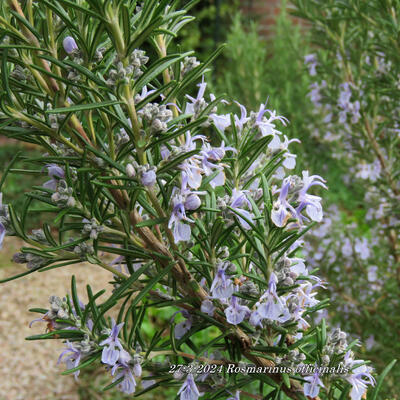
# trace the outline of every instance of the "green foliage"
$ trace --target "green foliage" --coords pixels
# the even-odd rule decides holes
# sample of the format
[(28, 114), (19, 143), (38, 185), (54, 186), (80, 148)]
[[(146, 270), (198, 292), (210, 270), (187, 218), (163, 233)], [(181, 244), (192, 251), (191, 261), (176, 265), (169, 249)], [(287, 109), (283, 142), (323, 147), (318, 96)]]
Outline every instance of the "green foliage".
[[(43, 154), (23, 158), (27, 166), (10, 168), (8, 172), (51, 177), (50, 182), (32, 186), (20, 210), (9, 204), (0, 204), (0, 229), (3, 234), (18, 236), (26, 242), (13, 261), (27, 265), (27, 272), (2, 281), (86, 261), (110, 272), (114, 291), (106, 297), (104, 289), (96, 293), (87, 285), (88, 304), (80, 303), (74, 277), (71, 281), (71, 289), (64, 299), (52, 295), (49, 310), (33, 309), (47, 326), (46, 333), (30, 336), (28, 340), (63, 340), (68, 349), (63, 354), (67, 375), (93, 371), (99, 364), (108, 375), (102, 390), (106, 392), (116, 389), (139, 397), (159, 388), (176, 393), (185, 390), (181, 397), (198, 399), (197, 383), (205, 399), (225, 399), (233, 390), (261, 398), (303, 399), (304, 378), (300, 373), (270, 372), (245, 375), (223, 373), (223, 366), (245, 362), (260, 367), (310, 364), (355, 367), (359, 362), (339, 329), (328, 333), (325, 321), (313, 325), (310, 316), (326, 306), (329, 300), (314, 300), (317, 278), (309, 275), (296, 253), (300, 238), (323, 216), (319, 197), (306, 192), (314, 185), (324, 186), (319, 176), (286, 176), (288, 147), (275, 125), (286, 121), (267, 110), (249, 112), (222, 114), (223, 98), (206, 93), (204, 75), (222, 50), (220, 46), (200, 63), (171, 43), (179, 32), (192, 18), (186, 14), (197, 2), (159, 1), (62, 0), (20, 3), (9, 0), (7, 6), (1, 4), (0, 26), (3, 43), (0, 47), (2, 87), (0, 133), (41, 147)], [(294, 116), (302, 113), (291, 103), (304, 95), (302, 85), (287, 86), (286, 78), (296, 69), (289, 61), (298, 56), (295, 50), (284, 56), (288, 44), (282, 39), (275, 47), (265, 90), (276, 85), (271, 94), (282, 98), (280, 107)], [(255, 39), (255, 26), (249, 36), (255, 47), (250, 59), (239, 59), (247, 53), (230, 53), (254, 74), (251, 89), (244, 93), (250, 103), (252, 93), (259, 104), (264, 86), (258, 91), (257, 80), (263, 86), (263, 59), (270, 57)], [(321, 387), (321, 398), (331, 400), (347, 390), (348, 372), (335, 375), (320, 373), (330, 393)], [(42, 229), (30, 232), (29, 215), (38, 212), (51, 217), (51, 224), (43, 223)], [(245, 37), (239, 44), (250, 44), (237, 19), (231, 39)], [(222, 369), (201, 379), (198, 363)], [(289, 26), (284, 13), (277, 28), (284, 32)], [(171, 364), (182, 364), (182, 371), (171, 372)], [(301, 37), (297, 30), (292, 40), (298, 47)], [(245, 70), (230, 78), (243, 80)], [(149, 388), (142, 384), (145, 379), (155, 381)], [(369, 368), (365, 368), (366, 377), (371, 377)]]

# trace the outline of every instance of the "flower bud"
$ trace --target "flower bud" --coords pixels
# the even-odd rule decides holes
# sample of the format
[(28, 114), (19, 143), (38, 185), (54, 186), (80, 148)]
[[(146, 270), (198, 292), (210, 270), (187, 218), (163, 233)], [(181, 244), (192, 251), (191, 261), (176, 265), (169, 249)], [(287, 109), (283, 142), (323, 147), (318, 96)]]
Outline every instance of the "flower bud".
[(15, 253), (12, 258), (13, 262), (20, 264), (23, 264), (27, 262), (26, 257), (27, 256), (23, 253)]
[(190, 194), (187, 198), (184, 204), (185, 209), (188, 210), (194, 210), (198, 209), (201, 205), (201, 201), (198, 195), (192, 194)]
[(127, 164), (126, 168), (126, 172), (128, 176), (132, 178), (133, 177), (136, 175), (136, 172), (133, 166), (131, 165), (133, 164)]
[(63, 40), (63, 46), (65, 51), (69, 54), (78, 49), (78, 47), (73, 37), (69, 36)]

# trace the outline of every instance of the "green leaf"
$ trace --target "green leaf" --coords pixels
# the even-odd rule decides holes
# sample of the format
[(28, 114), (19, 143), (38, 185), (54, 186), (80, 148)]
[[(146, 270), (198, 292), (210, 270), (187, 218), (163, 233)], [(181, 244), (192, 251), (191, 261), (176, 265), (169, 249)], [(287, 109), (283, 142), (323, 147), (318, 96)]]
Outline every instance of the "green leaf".
[(125, 293), (127, 289), (129, 289), (132, 284), (133, 283), (141, 276), (148, 267), (149, 266), (145, 264), (121, 284), (121, 285), (106, 302), (102, 305), (104, 308), (107, 304), (112, 303), (116, 301)]
[(122, 104), (122, 102), (118, 101), (105, 101), (107, 102), (94, 103), (82, 104), (74, 105), (69, 107), (55, 108), (57, 109), (48, 110), (44, 113), (51, 114), (64, 113), (68, 113), (87, 110), (97, 109), (99, 108), (112, 106), (118, 104)]
[(188, 52), (183, 54), (175, 54), (169, 55), (160, 59), (156, 62), (150, 66), (142, 76), (135, 82), (134, 87), (135, 91), (139, 91), (146, 85), (176, 62), (178, 62), (188, 56), (193, 54), (193, 52)]
[(250, 150), (240, 154), (239, 155), (240, 158), (249, 156), (249, 158), (244, 164), (241, 168), (239, 172), (239, 177), (243, 175), (250, 167), (254, 162), (267, 147), (271, 140), (272, 140), (273, 136), (269, 135), (270, 136), (263, 137), (255, 142), (251, 144)]
[(93, 11), (87, 8), (85, 8), (74, 2), (67, 0), (56, 0), (60, 3), (66, 6), (67, 6), (67, 10), (70, 9), (74, 9), (83, 13), (91, 17), (93, 17), (102, 21), (104, 21), (104, 19), (100, 14)]
[(290, 389), (291, 385), (289, 375), (286, 373), (282, 373), (282, 379), (286, 387)]
[(199, 79), (203, 74), (205, 70), (221, 52), (226, 45), (222, 45), (211, 54), (211, 55), (204, 63), (193, 69), (193, 70), (186, 74), (184, 78), (178, 86), (167, 95), (166, 102), (170, 101), (171, 99), (176, 97), (178, 93), (183, 92), (187, 87), (191, 85)]
[(377, 400), (378, 398), (379, 391), (381, 390), (383, 383), (386, 377), (391, 370), (393, 368), (397, 361), (397, 359), (395, 359), (391, 361), (385, 368), (378, 378), (376, 386), (372, 394), (372, 396), (370, 400)]
[(2, 90), (5, 94), (8, 100), (8, 101), (12, 102), (12, 96), (11, 91), (9, 85), (8, 71), (7, 64), (8, 58), (7, 60), (8, 54), (8, 50), (6, 47), (2, 53), (1, 75), (2, 85)]
[(147, 227), (165, 223), (167, 220), (167, 218), (157, 218), (155, 219), (151, 219), (143, 221), (135, 225), (136, 228)]
[(17, 161), (21, 153), (21, 151), (18, 151), (14, 156), (3, 173), (0, 182), (0, 193), (2, 188), (2, 187), (6, 179), (8, 174), (13, 166)]
[(101, 351), (99, 351), (97, 352), (86, 360), (78, 365), (78, 366), (68, 370), (62, 372), (61, 375), (67, 375), (73, 373), (86, 367), (94, 363), (101, 355)]
[(19, 278), (32, 273), (36, 271), (41, 268), (35, 268), (37, 269), (32, 269), (16, 275), (14, 275), (10, 277), (0, 280), (0, 284), (8, 282)]
[(22, 225), (21, 227), (21, 223), (14, 210), (13, 206), (10, 203), (8, 206), (8, 209), (12, 226), (16, 233), (19, 237), (25, 239), (26, 237)]
[(79, 302), (78, 293), (77, 295), (76, 280), (74, 274), (71, 279), (71, 293), (75, 311), (79, 316), (80, 317), (82, 318), (83, 315), (82, 312)]
[(134, 298), (132, 302), (132, 306), (134, 306), (138, 304), (148, 293), (162, 278), (168, 274), (175, 265), (175, 261), (173, 261), (166, 267), (146, 285), (144, 289), (142, 289), (138, 295)]
[(78, 339), (83, 338), (84, 334), (80, 331), (64, 329), (60, 329), (62, 330), (55, 330), (45, 334), (33, 335), (26, 338), (25, 340), (29, 340), (29, 341), (33, 340), (54, 339), (70, 339), (74, 338)]
[(200, 149), (196, 149), (183, 154), (168, 162), (165, 165), (158, 169), (158, 174), (161, 174), (175, 168), (176, 166), (180, 164), (185, 160), (193, 156), (194, 155), (199, 153)]

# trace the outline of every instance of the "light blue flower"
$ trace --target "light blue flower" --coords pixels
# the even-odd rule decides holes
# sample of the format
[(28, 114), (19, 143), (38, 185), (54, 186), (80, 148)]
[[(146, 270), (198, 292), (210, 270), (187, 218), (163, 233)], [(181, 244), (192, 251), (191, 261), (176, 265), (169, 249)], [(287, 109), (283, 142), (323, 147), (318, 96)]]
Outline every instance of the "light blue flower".
[(233, 283), (231, 279), (227, 277), (225, 271), (226, 267), (220, 266), (218, 269), (211, 286), (210, 290), (213, 298), (223, 300), (230, 298), (234, 292), (234, 288)]
[(173, 234), (175, 243), (182, 241), (189, 241), (191, 237), (191, 227), (182, 221), (193, 222), (193, 221), (186, 217), (186, 215), (183, 196), (178, 194), (178, 195), (174, 196), (173, 201), (173, 207), (171, 215), (168, 226), (169, 229), (173, 228)]
[(207, 300), (202, 301), (201, 308), (201, 312), (202, 312), (208, 315), (213, 316), (215, 311), (215, 307), (211, 300), (205, 299)]
[(117, 386), (120, 391), (126, 394), (132, 394), (135, 392), (136, 386), (136, 382), (133, 374), (130, 368), (126, 366), (120, 366), (120, 368), (118, 368), (118, 372), (115, 376), (112, 382), (115, 382), (120, 379), (123, 378), (123, 379)]
[(118, 360), (120, 356), (120, 352), (123, 348), (119, 340), (118, 335), (124, 324), (125, 323), (121, 323), (117, 325), (114, 319), (112, 319), (112, 324), (111, 331), (109, 337), (101, 342), (99, 346), (106, 346), (103, 348), (101, 361), (106, 364), (114, 366)]
[(152, 186), (155, 184), (157, 177), (157, 176), (154, 170), (151, 169), (151, 170), (143, 172), (141, 176), (141, 183), (145, 186)]
[(307, 214), (310, 219), (317, 222), (321, 222), (323, 217), (323, 212), (322, 207), (320, 203), (322, 199), (318, 196), (310, 195), (306, 192), (313, 186), (321, 186), (327, 190), (327, 186), (324, 184), (325, 180), (321, 177), (316, 175), (309, 176), (309, 171), (302, 171), (303, 181), (303, 186), (298, 193), (298, 200), (299, 204), (296, 209), (296, 214), (299, 221), (301, 223), (304, 217), (301, 214), (302, 210), (305, 208)]
[(287, 199), (288, 193), (291, 185), (290, 178), (285, 178), (282, 184), (282, 186), (279, 190), (279, 195), (278, 200), (274, 202), (272, 211), (271, 212), (271, 219), (274, 224), (279, 227), (285, 226), (288, 220), (296, 215), (296, 211), (293, 206), (290, 205)]
[[(66, 343), (67, 347), (60, 355), (57, 362), (58, 365), (61, 361), (62, 362), (66, 363), (66, 366), (67, 370), (74, 368), (75, 368), (79, 365), (82, 355), (81, 350), (76, 348), (73, 343), (72, 343), (67, 340)], [(73, 373), (76, 380), (80, 372), (80, 370), (78, 370)]]
[(304, 384), (304, 393), (305, 395), (311, 397), (309, 398), (314, 398), (318, 396), (320, 388), (325, 386), (319, 377), (319, 374), (317, 370), (312, 376), (308, 376), (304, 378), (304, 379), (308, 382)]
[(70, 36), (67, 36), (63, 41), (63, 46), (66, 53), (70, 54), (76, 50), (78, 49), (78, 47), (74, 38)]
[[(350, 375), (345, 378), (352, 386), (350, 394), (351, 400), (361, 400), (368, 389), (368, 385), (375, 386), (375, 380), (371, 373), (373, 372), (372, 368), (364, 364), (364, 360), (352, 360), (352, 353), (349, 349), (344, 358), (345, 366), (350, 368), (352, 370)], [(360, 366), (356, 366), (360, 364)]]
[(284, 322), (291, 318), (286, 305), (285, 299), (279, 297), (276, 291), (276, 285), (278, 281), (276, 275), (273, 273), (271, 273), (268, 288), (268, 290), (261, 296), (260, 300), (257, 304), (257, 312), (262, 319), (268, 319), (274, 321)]
[(56, 191), (59, 178), (60, 179), (64, 179), (65, 177), (65, 173), (63, 169), (56, 164), (52, 163), (54, 164), (48, 164), (44, 167), (48, 169), (48, 174), (51, 179), (43, 184), (43, 187)]
[(191, 329), (192, 325), (192, 317), (190, 313), (189, 313), (185, 310), (181, 310), (174, 314), (175, 315), (179, 313), (181, 313), (185, 319), (185, 320), (179, 323), (175, 326), (174, 333), (175, 338), (180, 339)]
[(309, 54), (304, 57), (304, 64), (308, 67), (310, 76), (314, 76), (317, 74), (316, 69), (316, 68), (318, 64), (317, 60), (317, 56), (314, 54)]
[(252, 229), (248, 222), (244, 219), (245, 217), (249, 222), (253, 223), (254, 214), (248, 211), (243, 208), (246, 204), (249, 209), (253, 208), (252, 207), (250, 202), (247, 198), (245, 192), (238, 190), (235, 188), (232, 192), (230, 207), (236, 211), (239, 215), (235, 214), (239, 221), (239, 222), (244, 229), (248, 230)]
[(180, 395), (180, 400), (196, 400), (201, 396), (204, 394), (200, 393), (196, 385), (192, 374), (188, 374), (188, 375), (185, 381), (178, 392), (178, 395)]
[(239, 300), (236, 296), (232, 296), (230, 304), (230, 306), (225, 309), (225, 313), (227, 321), (231, 324), (236, 325), (240, 324), (244, 319), (250, 315), (250, 311), (248, 307), (239, 304)]
[(230, 397), (226, 400), (240, 400), (240, 392), (238, 389), (235, 394), (235, 396)]

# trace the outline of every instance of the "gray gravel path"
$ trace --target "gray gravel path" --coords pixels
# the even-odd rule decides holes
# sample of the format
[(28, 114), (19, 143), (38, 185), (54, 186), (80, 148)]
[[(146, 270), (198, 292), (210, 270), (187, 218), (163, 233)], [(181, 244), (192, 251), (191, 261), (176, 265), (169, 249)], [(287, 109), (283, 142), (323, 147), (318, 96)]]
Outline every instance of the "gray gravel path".
[[(63, 298), (69, 291), (71, 275), (76, 275), (78, 291), (82, 300), (86, 302), (85, 287), (88, 282), (95, 292), (105, 287), (111, 292), (111, 286), (107, 283), (112, 277), (110, 273), (90, 264), (79, 264), (42, 273), (34, 273), (18, 280), (12, 281), (0, 286), (0, 400), (79, 400), (76, 391), (77, 386), (72, 377), (59, 375), (64, 366), (57, 367), (56, 362), (63, 345), (60, 340), (34, 341), (26, 341), (25, 337), (35, 334), (43, 333), (46, 327), (41, 323), (34, 324), (30, 330), (29, 325), (30, 320), (37, 318), (37, 314), (30, 313), (28, 309), (34, 307), (48, 308), (48, 297), (53, 294)], [(17, 243), (9, 243), (8, 247), (0, 253), (0, 279), (25, 271), (24, 266), (19, 266), (8, 262), (13, 249)]]

